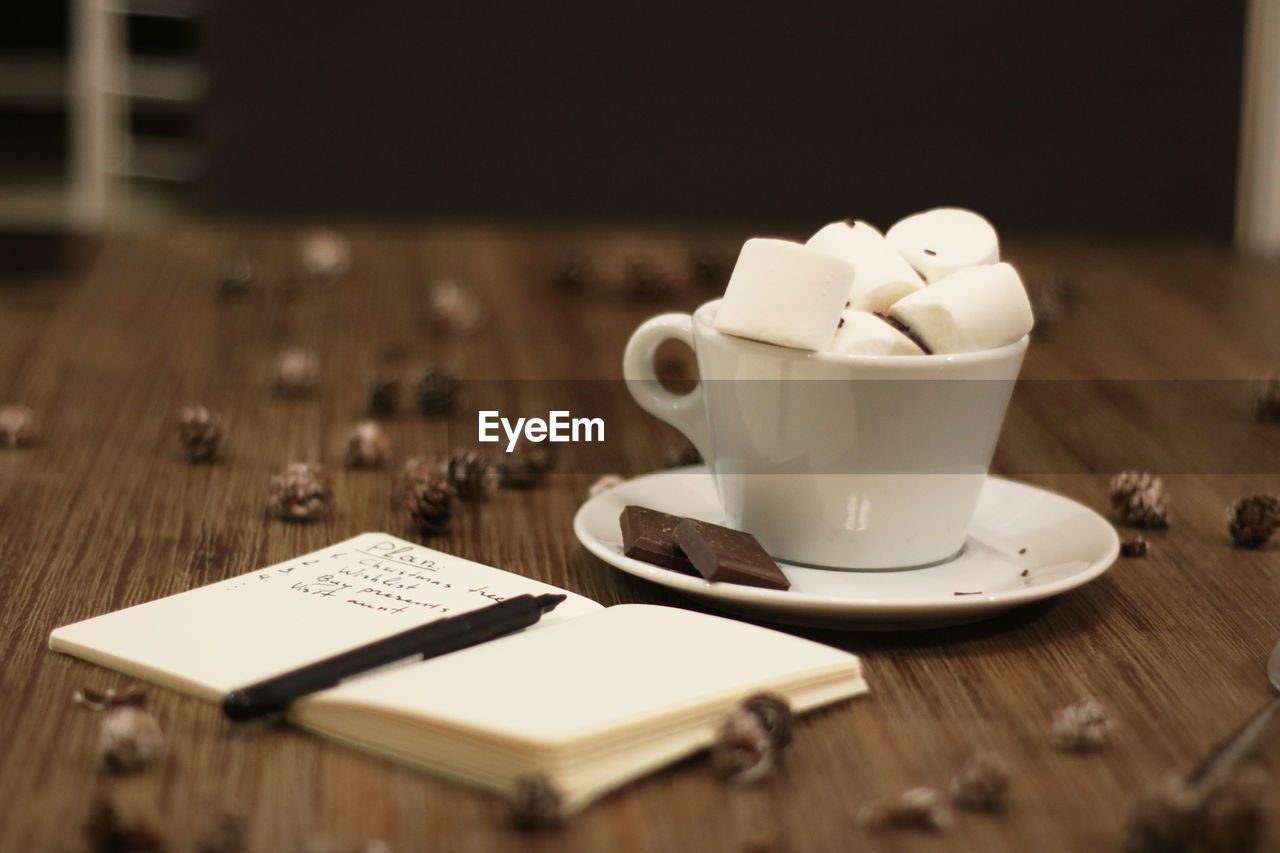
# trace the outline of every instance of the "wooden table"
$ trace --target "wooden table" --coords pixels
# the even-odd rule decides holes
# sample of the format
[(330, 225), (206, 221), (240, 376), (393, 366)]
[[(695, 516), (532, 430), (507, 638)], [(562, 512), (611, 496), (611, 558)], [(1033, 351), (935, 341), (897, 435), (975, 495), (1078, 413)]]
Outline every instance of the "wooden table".
[[(127, 678), (45, 650), (55, 626), (239, 574), (372, 528), (414, 535), (387, 500), (391, 472), (344, 471), (334, 447), (363, 410), (366, 382), (378, 368), (408, 377), (420, 365), (448, 361), (471, 379), (616, 380), (626, 335), (648, 315), (701, 302), (696, 291), (648, 303), (562, 293), (547, 282), (565, 245), (630, 252), (627, 234), (462, 228), (349, 228), (355, 267), (328, 288), (302, 278), (296, 260), (297, 228), (191, 227), (104, 239), (82, 268), (0, 280), (0, 401), (24, 401), (40, 413), (43, 437), (30, 449), (0, 451), (0, 656), (0, 850), (75, 851), (94, 792), (110, 790), (126, 811), (148, 814), (175, 850), (188, 850), (219, 812), (243, 816), (253, 851), (290, 851), (303, 839), (385, 840), (397, 850), (763, 851), (1115, 849), (1133, 794), (1164, 773), (1185, 770), (1268, 695), (1262, 663), (1280, 632), (1280, 542), (1256, 552), (1233, 549), (1225, 531), (1223, 508), (1240, 494), (1280, 490), (1280, 426), (1254, 421), (1242, 381), (1280, 363), (1280, 268), (1207, 246), (1011, 240), (1008, 253), (1030, 277), (1065, 276), (1073, 294), (1050, 329), (1033, 342), (1022, 376), (1035, 391), (1033, 404), (1014, 404), (997, 457), (997, 469), (1103, 509), (1107, 474), (1142, 447), (1178, 446), (1177, 469), (1167, 472), (1174, 516), (1170, 530), (1149, 532), (1150, 556), (1121, 561), (1104, 577), (1053, 602), (956, 629), (894, 633), (797, 631), (863, 656), (872, 695), (803, 719), (784, 769), (753, 788), (721, 785), (700, 756), (653, 775), (586, 810), (561, 831), (528, 838), (506, 827), (502, 801), (289, 729), (237, 735), (210, 705), (158, 688), (148, 692), (172, 746), (163, 766), (129, 779), (103, 780), (92, 765), (99, 719), (69, 702), (75, 688), (128, 685)], [(503, 491), (487, 504), (462, 507), (450, 535), (429, 544), (612, 603), (635, 601), (697, 605), (607, 567), (578, 547), (570, 519), (598, 471), (579, 467), (532, 491)], [(868, 835), (855, 820), (861, 803), (917, 784), (944, 785), (973, 745), (999, 749), (1015, 770), (1010, 807), (1002, 817), (963, 815), (948, 832)], [(327, 460), (334, 468), (337, 498), (332, 518), (316, 524), (286, 524), (263, 516), (267, 477), (291, 459)], [(1050, 715), (1083, 694), (1098, 697), (1116, 722), (1113, 743), (1098, 755), (1066, 754), (1049, 747)], [(175, 445), (174, 412), (194, 399), (224, 413), (232, 424), (227, 457), (214, 465), (187, 465)], [(471, 286), (490, 308), (489, 326), (477, 336), (453, 336), (433, 326), (424, 287), (442, 275)], [(316, 348), (323, 360), (322, 388), (314, 398), (289, 402), (271, 394), (272, 358), (292, 342)], [(628, 473), (659, 467), (675, 433), (632, 409), (610, 458)], [(387, 423), (397, 458), (456, 445), (468, 428), (406, 415)], [(260, 254), (261, 283), (240, 298), (217, 298), (214, 275), (229, 251), (247, 244)], [(746, 235), (649, 235), (657, 245), (724, 245)], [(1091, 384), (1101, 380), (1204, 380), (1143, 397), (1144, 383)], [(1202, 390), (1222, 403), (1196, 407)]]

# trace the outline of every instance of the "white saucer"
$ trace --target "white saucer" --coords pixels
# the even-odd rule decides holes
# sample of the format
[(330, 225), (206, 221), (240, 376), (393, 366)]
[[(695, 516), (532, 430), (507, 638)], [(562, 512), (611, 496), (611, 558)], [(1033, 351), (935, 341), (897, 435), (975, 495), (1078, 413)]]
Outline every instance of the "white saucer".
[(712, 582), (623, 556), (619, 516), (625, 506), (633, 504), (722, 524), (723, 517), (712, 479), (703, 465), (639, 476), (586, 501), (574, 517), (574, 533), (588, 551), (620, 570), (704, 600), (717, 609), (769, 621), (810, 626), (844, 628), (920, 628), (973, 621), (1074, 589), (1105, 573), (1118, 555), (1119, 539), (1112, 525), (1092, 510), (1057, 493), (992, 476), (986, 481), (963, 552), (948, 562), (926, 568), (891, 571), (829, 570), (779, 563), (792, 586), (786, 591)]

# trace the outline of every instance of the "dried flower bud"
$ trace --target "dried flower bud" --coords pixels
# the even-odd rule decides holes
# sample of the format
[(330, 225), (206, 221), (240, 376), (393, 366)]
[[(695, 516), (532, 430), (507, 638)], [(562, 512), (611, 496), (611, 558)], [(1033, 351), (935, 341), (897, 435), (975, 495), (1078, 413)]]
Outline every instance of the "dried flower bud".
[(426, 477), (415, 477), (407, 482), (402, 499), (402, 505), (408, 512), (415, 525), (424, 533), (437, 535), (447, 531), (452, 515), (452, 505), (456, 492), (442, 473), (434, 472)]
[(700, 454), (692, 443), (686, 441), (668, 448), (666, 456), (666, 467), (670, 468), (701, 464), (703, 460)]
[(400, 388), (400, 383), (397, 379), (383, 376), (376, 376), (370, 381), (367, 391), (367, 413), (372, 417), (386, 417), (395, 415), (399, 410)]
[(299, 248), (299, 260), (305, 274), (314, 278), (332, 281), (342, 276), (349, 270), (351, 263), (351, 252), (349, 243), (345, 237), (338, 233), (330, 230), (316, 230), (306, 235), (301, 242)]
[(435, 284), (431, 289), (428, 296), (428, 304), (438, 327), (456, 334), (471, 334), (482, 328), (488, 319), (483, 305), (470, 289), (463, 287), (453, 280), (445, 279)]
[(790, 704), (781, 696), (770, 693), (758, 693), (747, 698), (741, 704), (742, 708), (758, 717), (775, 750), (780, 753), (791, 743), (793, 736), (793, 715)]
[(1233, 503), (1227, 510), (1229, 531), (1237, 547), (1244, 548), (1259, 548), (1267, 542), (1272, 535), (1280, 526), (1280, 499), (1272, 495), (1260, 494), (1243, 498)]
[(525, 831), (538, 831), (557, 827), (564, 822), (562, 798), (559, 792), (545, 776), (532, 775), (516, 778), (508, 803), (510, 823), (516, 828)]
[(760, 715), (738, 706), (729, 714), (721, 725), (711, 749), (712, 766), (718, 775), (730, 782), (741, 784), (751, 784), (768, 775), (775, 766), (777, 751)]
[(280, 394), (287, 396), (304, 396), (314, 392), (319, 383), (320, 370), (318, 357), (310, 350), (298, 347), (284, 349), (279, 355), (275, 369), (275, 387)]
[(144, 769), (154, 763), (162, 754), (164, 746), (164, 736), (159, 724), (152, 715), (138, 707), (124, 706), (109, 711), (103, 719), (97, 747), (100, 766), (106, 771), (116, 773), (128, 773)]
[(257, 276), (256, 264), (251, 254), (246, 251), (238, 251), (225, 261), (218, 279), (218, 295), (226, 297), (240, 295), (248, 290), (253, 284)]
[(389, 454), (389, 441), (383, 429), (374, 421), (364, 421), (354, 426), (349, 432), (346, 438), (345, 462), (348, 467), (357, 468), (375, 468), (384, 466)]
[(107, 795), (98, 795), (93, 802), (83, 830), (90, 853), (162, 853), (165, 849), (165, 844), (155, 828), (147, 821), (139, 817), (123, 817), (114, 802)]
[(502, 456), (499, 464), (501, 485), (506, 488), (530, 488), (541, 484), (555, 466), (558, 457), (555, 448), (545, 443), (539, 444), (529, 442), (522, 436), (513, 449)]
[(1128, 470), (1114, 476), (1110, 482), (1110, 499), (1113, 511), (1123, 523), (1138, 527), (1161, 528), (1168, 526), (1167, 499), (1162, 479), (1147, 472)]
[(620, 476), (616, 474), (608, 474), (598, 478), (588, 489), (588, 496), (593, 498), (623, 483), (624, 479)]
[(975, 751), (951, 780), (949, 792), (956, 805), (962, 808), (986, 811), (998, 811), (1004, 808), (1009, 782), (1009, 773), (1007, 765), (999, 755), (990, 751)]
[(245, 837), (244, 821), (236, 815), (224, 812), (216, 816), (196, 844), (196, 853), (243, 853), (248, 849)]
[(72, 703), (92, 711), (103, 711), (125, 706), (138, 707), (146, 706), (146, 694), (142, 688), (130, 688), (122, 690), (111, 688), (104, 691), (99, 691), (88, 688), (82, 688), (74, 692), (72, 696)]
[(29, 406), (18, 404), (0, 406), (0, 447), (16, 448), (29, 446), (36, 440), (36, 421), (34, 412)]
[(1149, 550), (1149, 543), (1144, 537), (1136, 537), (1122, 543), (1120, 547), (1120, 554), (1125, 557), (1132, 558), (1145, 557)]
[(214, 460), (218, 454), (225, 435), (225, 423), (221, 417), (211, 413), (204, 406), (196, 405), (183, 408), (179, 413), (178, 426), (178, 438), (186, 453), (188, 460), (192, 462), (205, 462)]
[(290, 463), (281, 473), (272, 477), (270, 481), (268, 501), (268, 511), (272, 516), (289, 521), (312, 521), (329, 514), (332, 497), (331, 477), (322, 465), (303, 463)]
[(420, 413), (429, 416), (446, 415), (454, 411), (458, 404), (461, 381), (458, 375), (451, 370), (443, 367), (433, 367), (421, 377), (416, 386), (417, 405)]
[(1280, 370), (1276, 370), (1270, 376), (1255, 381), (1252, 386), (1253, 396), (1253, 409), (1256, 416), (1262, 421), (1280, 421)]
[(937, 831), (950, 827), (952, 820), (952, 814), (940, 793), (933, 788), (920, 787), (906, 790), (896, 798), (865, 804), (859, 811), (858, 819), (863, 826), (875, 832), (892, 828), (910, 828)]
[(457, 493), (464, 500), (486, 500), (498, 483), (499, 473), (487, 455), (473, 450), (460, 449), (454, 451), (443, 463), (442, 470)]
[(1109, 719), (1100, 705), (1092, 697), (1086, 697), (1062, 709), (1055, 714), (1053, 722), (1053, 737), (1055, 746), (1063, 750), (1086, 751), (1097, 750), (1104, 746), (1111, 726)]

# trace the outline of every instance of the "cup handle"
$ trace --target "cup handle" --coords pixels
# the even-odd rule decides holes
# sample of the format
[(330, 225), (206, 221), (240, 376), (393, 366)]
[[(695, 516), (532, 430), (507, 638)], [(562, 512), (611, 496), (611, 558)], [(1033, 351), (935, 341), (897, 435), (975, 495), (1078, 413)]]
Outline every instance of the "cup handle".
[(627, 343), (623, 360), (623, 375), (630, 394), (643, 409), (674, 427), (690, 440), (704, 460), (710, 460), (710, 445), (703, 401), (704, 389), (701, 381), (688, 394), (676, 394), (662, 387), (654, 368), (654, 359), (657, 348), (667, 340), (678, 340), (693, 348), (692, 317), (686, 313), (668, 313), (651, 318), (636, 329)]

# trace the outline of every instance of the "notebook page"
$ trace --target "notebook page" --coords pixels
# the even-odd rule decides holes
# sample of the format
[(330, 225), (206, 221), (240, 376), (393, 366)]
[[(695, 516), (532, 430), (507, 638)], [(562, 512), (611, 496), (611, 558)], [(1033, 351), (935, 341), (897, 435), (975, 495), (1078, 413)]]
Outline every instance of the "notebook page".
[[(411, 543), (385, 533), (365, 533), (341, 543), (231, 579), (59, 628), (51, 633), (51, 648), (211, 699), (227, 691), (409, 628), (522, 594), (561, 593), (556, 587)], [(555, 624), (603, 608), (589, 599), (569, 592), (568, 598), (534, 628)]]
[(349, 682), (299, 702), (290, 713), (302, 722), (323, 717), (325, 704), (354, 703), (421, 717), (425, 723), (530, 745), (566, 748), (627, 726), (650, 723), (660, 727), (666, 719), (779, 685), (848, 677), (850, 696), (865, 691), (857, 656), (781, 632), (717, 616), (655, 605), (618, 605), (545, 631), (509, 637), (449, 655)]

